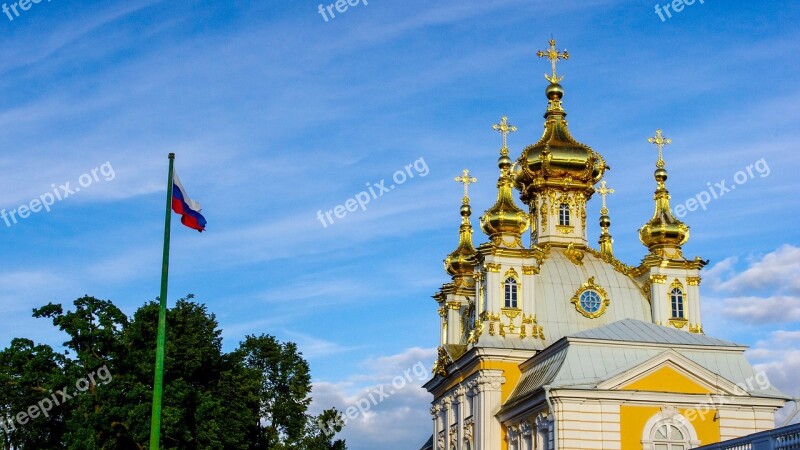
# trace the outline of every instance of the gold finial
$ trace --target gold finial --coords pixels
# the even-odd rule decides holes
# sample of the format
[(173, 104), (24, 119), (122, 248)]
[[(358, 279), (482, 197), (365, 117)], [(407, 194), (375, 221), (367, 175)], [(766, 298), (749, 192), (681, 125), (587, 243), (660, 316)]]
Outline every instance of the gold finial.
[(658, 155), (657, 168), (665, 168), (665, 163), (663, 159), (663, 151), (664, 147), (671, 144), (672, 140), (663, 136), (662, 130), (658, 129), (655, 136), (648, 139), (648, 142), (657, 146), (658, 150)]
[(559, 53), (556, 48), (556, 40), (551, 38), (549, 42), (550, 46), (547, 50), (537, 52), (537, 56), (541, 58), (544, 57), (551, 61), (552, 67), (552, 76), (545, 74), (545, 78), (552, 83), (555, 84), (559, 83), (564, 77), (557, 77), (556, 64), (560, 59), (567, 60), (569, 59), (569, 54), (566, 48), (563, 52)]
[(464, 169), (463, 175), (455, 178), (455, 181), (464, 184), (464, 192), (463, 203), (468, 205), (469, 201), (468, 186), (478, 181), (475, 177), (471, 177), (468, 169)]
[(605, 180), (603, 180), (600, 188), (596, 191), (601, 195), (602, 201), (601, 215), (608, 215), (608, 210), (606, 202), (608, 195), (616, 193), (613, 188), (608, 188)]
[(499, 124), (493, 125), (493, 129), (501, 133), (503, 141), (503, 145), (500, 153), (504, 156), (508, 156), (507, 139), (508, 133), (512, 133), (517, 131), (517, 127), (512, 125), (508, 123), (508, 119), (504, 116)]

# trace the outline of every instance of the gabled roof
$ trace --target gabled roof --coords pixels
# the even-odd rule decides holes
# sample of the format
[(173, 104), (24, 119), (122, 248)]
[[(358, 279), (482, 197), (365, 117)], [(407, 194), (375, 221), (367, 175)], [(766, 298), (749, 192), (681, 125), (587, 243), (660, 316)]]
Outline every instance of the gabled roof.
[[(510, 411), (522, 403), (540, 394), (545, 388), (602, 389), (601, 385), (665, 354), (675, 354), (671, 358), (692, 370), (692, 365), (696, 365), (696, 373), (705, 372), (717, 376), (730, 386), (756, 377), (756, 372), (744, 357), (745, 347), (723, 340), (690, 333), (632, 319), (624, 319), (605, 326), (567, 336), (525, 362), (520, 380), (502, 408), (500, 414)], [(772, 387), (755, 386), (748, 394), (755, 396), (785, 398), (784, 394)]]
[(736, 343), (699, 334), (691, 333), (633, 319), (624, 319), (613, 323), (574, 334), (568, 337), (583, 339), (609, 340), (629, 342), (688, 345), (735, 347), (741, 347)]

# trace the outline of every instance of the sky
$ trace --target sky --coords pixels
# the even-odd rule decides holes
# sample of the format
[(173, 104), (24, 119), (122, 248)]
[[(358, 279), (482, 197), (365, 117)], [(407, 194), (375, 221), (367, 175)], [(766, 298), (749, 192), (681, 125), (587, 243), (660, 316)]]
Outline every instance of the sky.
[[(476, 218), (494, 202), (500, 137), (490, 127), (505, 116), (520, 129), (508, 138), (513, 158), (541, 135), (549, 63), (535, 57), (552, 36), (572, 57), (559, 65), (572, 134), (602, 154), (612, 168), (605, 178), (616, 193), (609, 199), (616, 256), (636, 266), (645, 253), (636, 232), (652, 215), (656, 151), (646, 140), (660, 127), (674, 142), (665, 151), (673, 207), (681, 205), (692, 234), (684, 253), (710, 260), (702, 286), (705, 333), (751, 346), (747, 357), (781, 390), (800, 397), (800, 234), (798, 230), (799, 96), (800, 4), (794, 1), (706, 0), (659, 17), (653, 1), (581, 0), (556, 2), (533, 0), (364, 0), (333, 17), (315, 1), (104, 1), (52, 0), (0, 15), (0, 209), (11, 210), (59, 195), (47, 208), (0, 224), (0, 345), (20, 335), (59, 347), (64, 339), (50, 324), (31, 317), (31, 309), (49, 302), (68, 303), (85, 294), (112, 301), (129, 314), (158, 295), (168, 152), (176, 153), (176, 168), (188, 193), (203, 205), (209, 228), (202, 235), (173, 221), (169, 304), (190, 293), (218, 316), (226, 350), (234, 349), (245, 335), (267, 333), (296, 342), (312, 367), (315, 409), (356, 405), (379, 387), (397, 384), (397, 392), (348, 423), (344, 435), (351, 450), (419, 448), (430, 434), (429, 395), (420, 387), (428, 378), (438, 342), (438, 316), (432, 294), (448, 280), (441, 261), (457, 244), (461, 187), (452, 180), (466, 167), (480, 180), (471, 189), (476, 245), (485, 241)], [(377, 196), (339, 217), (324, 214), (372, 189)], [(589, 218), (600, 215), (598, 197), (589, 202)], [(595, 243), (600, 230), (590, 219), (590, 242)], [(691, 201), (709, 197), (716, 194), (700, 209)]]

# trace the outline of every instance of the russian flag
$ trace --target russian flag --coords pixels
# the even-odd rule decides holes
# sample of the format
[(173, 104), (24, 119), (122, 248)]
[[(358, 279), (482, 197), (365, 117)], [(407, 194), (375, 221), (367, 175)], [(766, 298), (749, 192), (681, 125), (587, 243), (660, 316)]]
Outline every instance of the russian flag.
[(182, 216), (181, 223), (190, 228), (197, 230), (201, 232), (205, 230), (206, 220), (201, 213), (202, 208), (200, 204), (189, 197), (182, 185), (176, 172), (173, 172), (173, 181), (172, 208), (174, 212)]

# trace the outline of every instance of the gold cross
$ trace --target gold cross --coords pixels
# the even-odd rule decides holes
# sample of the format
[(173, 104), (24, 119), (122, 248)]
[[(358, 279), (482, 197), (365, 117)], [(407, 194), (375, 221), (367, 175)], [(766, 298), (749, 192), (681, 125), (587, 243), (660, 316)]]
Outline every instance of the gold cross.
[(608, 188), (605, 180), (603, 180), (600, 187), (597, 191), (601, 196), (602, 200), (602, 204), (601, 215), (608, 215), (608, 210), (606, 204), (606, 200), (608, 195), (616, 193), (613, 188)]
[(469, 203), (469, 199), (468, 188), (469, 185), (477, 182), (476, 178), (470, 176), (468, 169), (464, 169), (463, 175), (455, 178), (455, 181), (464, 184), (464, 192), (463, 203), (465, 204)]
[(517, 127), (512, 125), (508, 123), (508, 119), (504, 116), (499, 124), (493, 125), (493, 129), (501, 133), (503, 140), (503, 145), (501, 151), (504, 155), (508, 155), (507, 141), (507, 137), (509, 133), (517, 132)]
[(664, 147), (671, 144), (672, 140), (663, 136), (662, 131), (660, 129), (656, 131), (656, 135), (648, 139), (648, 142), (657, 146), (658, 150), (658, 155), (657, 168), (664, 168), (665, 164), (663, 158), (663, 151)]
[(552, 76), (545, 74), (545, 78), (553, 84), (559, 83), (564, 77), (557, 77), (556, 64), (560, 59), (567, 60), (569, 59), (569, 54), (566, 49), (561, 53), (558, 52), (556, 48), (556, 41), (551, 38), (550, 42), (550, 47), (546, 50), (537, 52), (537, 56), (541, 58), (545, 57), (551, 61), (552, 67)]

